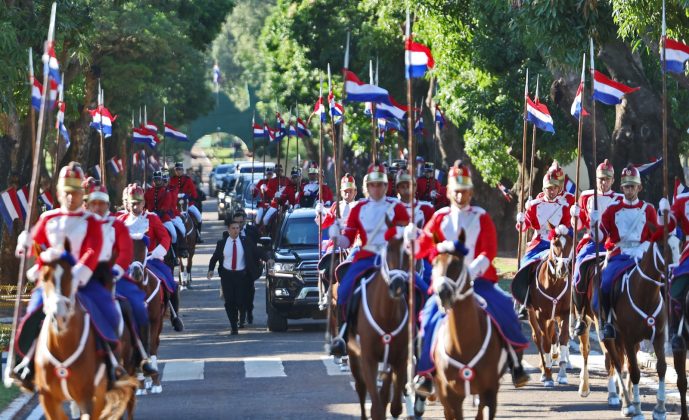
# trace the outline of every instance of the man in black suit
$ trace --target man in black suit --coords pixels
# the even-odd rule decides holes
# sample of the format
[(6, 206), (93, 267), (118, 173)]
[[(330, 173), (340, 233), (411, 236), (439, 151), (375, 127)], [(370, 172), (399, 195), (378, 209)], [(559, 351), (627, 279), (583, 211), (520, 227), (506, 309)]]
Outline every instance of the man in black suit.
[[(240, 311), (239, 327), (242, 328), (245, 322), (249, 324), (253, 324), (253, 315), (255, 290), (254, 279), (246, 284), (245, 297), (246, 299)], [(232, 220), (240, 224), (240, 236), (243, 237), (250, 238), (256, 245), (259, 241), (260, 235), (257, 228), (253, 225), (246, 225), (246, 214), (243, 209), (237, 209), (231, 217)], [(259, 271), (262, 271), (262, 265), (259, 264)]]
[(238, 335), (238, 319), (239, 311), (243, 309), (246, 301), (247, 285), (259, 277), (261, 273), (261, 266), (258, 259), (265, 259), (265, 255), (250, 237), (240, 237), (240, 224), (229, 219), (227, 223), (228, 235), (216, 243), (216, 248), (210, 261), (207, 277), (211, 278), (217, 262), (221, 262), (218, 269), (225, 302), (224, 306), (231, 326), (231, 335)]

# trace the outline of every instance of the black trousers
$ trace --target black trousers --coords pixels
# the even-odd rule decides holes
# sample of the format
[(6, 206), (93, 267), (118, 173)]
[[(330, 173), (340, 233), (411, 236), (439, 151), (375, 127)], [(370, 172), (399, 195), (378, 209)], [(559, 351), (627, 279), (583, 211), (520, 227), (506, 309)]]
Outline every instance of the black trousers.
[(220, 274), (220, 280), (224, 298), (224, 305), (232, 330), (238, 329), (238, 317), (240, 311), (244, 312), (247, 292), (246, 283), (249, 277), (246, 271), (233, 271), (223, 270)]
[(245, 321), (249, 312), (253, 314), (254, 304), (255, 288), (254, 281), (250, 279), (250, 276), (246, 276), (245, 285), (244, 284), (245, 292), (245, 299), (243, 307), (240, 311), (240, 317), (241, 323)]

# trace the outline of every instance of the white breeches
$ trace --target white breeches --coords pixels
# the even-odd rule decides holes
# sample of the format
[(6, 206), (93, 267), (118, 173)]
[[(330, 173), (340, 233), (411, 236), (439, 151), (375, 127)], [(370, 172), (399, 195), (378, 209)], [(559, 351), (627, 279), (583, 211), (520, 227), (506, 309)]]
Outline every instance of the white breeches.
[(177, 241), (177, 233), (174, 225), (171, 221), (167, 221), (163, 223), (163, 224), (170, 234), (172, 243), (176, 243)]
[(186, 236), (186, 229), (184, 223), (181, 218), (180, 216), (176, 216), (176, 217), (172, 219), (172, 223), (182, 234)]
[(265, 210), (263, 207), (261, 207), (257, 209), (256, 217), (255, 220), (257, 224), (261, 224), (262, 222), (262, 220)]
[(198, 209), (195, 205), (190, 205), (188, 208), (189, 213), (191, 213), (197, 223), (201, 223), (202, 220), (200, 211)]
[(267, 226), (273, 216), (277, 211), (277, 209), (273, 207), (269, 207), (265, 213), (265, 214), (262, 221), (263, 225)]

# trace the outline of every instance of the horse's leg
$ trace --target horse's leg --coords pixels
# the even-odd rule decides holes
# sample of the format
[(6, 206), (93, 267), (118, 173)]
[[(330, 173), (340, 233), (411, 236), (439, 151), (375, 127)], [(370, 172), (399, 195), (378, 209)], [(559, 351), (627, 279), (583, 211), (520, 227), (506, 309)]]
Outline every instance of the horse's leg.
[(590, 349), (590, 340), (589, 329), (587, 328), (582, 336), (580, 336), (580, 347), (581, 353), (583, 360), (583, 365), (581, 369), (580, 374), (579, 395), (582, 397), (586, 397), (590, 394), (589, 375), (588, 364), (588, 360)]
[(554, 382), (552, 378), (552, 357), (551, 353), (552, 341), (554, 326), (554, 322), (549, 319), (542, 319), (539, 317), (543, 333), (541, 336), (542, 355), (543, 354), (545, 358), (544, 371), (545, 376), (544, 387), (549, 388), (554, 387)]
[(653, 412), (653, 420), (665, 419), (666, 415), (666, 410), (665, 403), (666, 399), (665, 386), (665, 378), (667, 367), (667, 363), (664, 354), (665, 332), (659, 329), (659, 330), (654, 338), (653, 346), (656, 355), (660, 355), (657, 359), (656, 367), (659, 380), (657, 395), (657, 402)]
[(622, 402), (618, 390), (618, 385), (616, 370), (611, 353), (607, 348), (608, 347), (603, 347), (605, 356), (605, 360), (604, 362), (605, 366), (608, 376), (607, 375), (608, 405), (610, 407), (617, 408), (621, 406)]
[(477, 420), (483, 419), (483, 415), (484, 407), (488, 407), (489, 412), (488, 415), (488, 420), (492, 420), (495, 418), (497, 405), (497, 389), (489, 389), (480, 394), (480, 402), (476, 419)]
[[(628, 404), (623, 410), (622, 414), (629, 417), (641, 416), (639, 387), (640, 375), (640, 370), (637, 363), (636, 352), (638, 350), (638, 346), (634, 343), (625, 342), (624, 345), (627, 359), (628, 375), (629, 381), (632, 385), (632, 398), (631, 405)], [(660, 359), (664, 359), (663, 357), (659, 357), (658, 363), (660, 364)], [(663, 355), (662, 351), (660, 354)]]
[(568, 385), (567, 371), (571, 366), (569, 359), (569, 350), (568, 346), (569, 338), (569, 318), (568, 313), (562, 315), (560, 318), (560, 325), (559, 344), (560, 352), (559, 369), (557, 379), (559, 385)]
[(367, 419), (365, 404), (366, 396), (366, 385), (361, 375), (361, 370), (362, 368), (358, 356), (350, 357), (350, 364), (351, 372), (355, 382), (355, 389), (359, 398), (361, 415), (361, 419), (363, 420)]
[[(390, 408), (390, 415), (395, 418), (399, 417), (403, 410), (402, 399), (405, 384), (407, 379), (405, 363), (401, 363), (392, 370), (393, 380), (393, 393)], [(411, 396), (407, 397), (411, 399)]]
[[(371, 402), (371, 418), (375, 420), (385, 419), (385, 408), (382, 404), (377, 385), (377, 371), (378, 363), (370, 357), (365, 357), (368, 355), (361, 354), (360, 358), (362, 379), (364, 380)], [(364, 348), (363, 343), (361, 348)]]
[(61, 401), (57, 400), (50, 394), (43, 392), (39, 392), (39, 401), (42, 407), (45, 414), (46, 419), (51, 420), (55, 419), (58, 420), (67, 420), (68, 417), (64, 411), (62, 405)]
[(466, 396), (456, 393), (452, 387), (448, 386), (447, 388), (446, 403), (443, 403), (445, 409), (445, 413), (446, 419), (463, 419), (463, 401)]
[(675, 371), (677, 372), (677, 387), (680, 395), (681, 407), (681, 420), (689, 420), (689, 414), (687, 411), (686, 399), (687, 385), (686, 362), (686, 349), (684, 351), (673, 353)]
[(536, 312), (532, 309), (528, 309), (528, 317), (529, 323), (531, 327), (532, 333), (532, 340), (536, 346), (538, 350), (541, 361), (541, 369), (542, 373), (540, 379), (543, 383), (546, 379), (546, 375), (545, 371), (546, 363), (543, 352), (542, 347), (542, 341), (543, 331), (542, 331), (538, 321)]

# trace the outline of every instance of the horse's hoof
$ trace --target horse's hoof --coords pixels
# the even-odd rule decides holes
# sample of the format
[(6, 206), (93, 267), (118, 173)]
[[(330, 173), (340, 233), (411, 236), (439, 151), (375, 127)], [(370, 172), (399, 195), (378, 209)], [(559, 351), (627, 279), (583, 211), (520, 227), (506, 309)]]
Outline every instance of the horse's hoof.
[(655, 420), (665, 420), (666, 418), (666, 413), (667, 412), (663, 411), (662, 412), (654, 410), (652, 414), (652, 419)]
[(153, 387), (152, 385), (151, 392), (153, 394), (158, 394), (162, 393), (162, 385), (154, 385)]
[(618, 395), (613, 397), (608, 397), (608, 406), (611, 407), (616, 408), (620, 406), (621, 405), (621, 401)]
[(634, 405), (629, 405), (631, 406), (624, 407), (621, 411), (622, 415), (626, 417), (630, 417), (634, 420), (640, 420), (644, 419), (644, 417)]
[(547, 388), (553, 388), (554, 386), (554, 381), (551, 379), (547, 379), (549, 380), (544, 381), (544, 387)]
[(150, 390), (153, 384), (152, 378), (148, 377), (144, 380), (144, 385), (145, 389)]
[(561, 376), (563, 377), (558, 377), (557, 380), (558, 385), (567, 385), (569, 384), (567, 376)]
[(147, 395), (147, 390), (144, 388), (138, 388), (136, 392), (136, 396), (140, 396)]
[(414, 415), (419, 418), (422, 417), (425, 412), (425, 399), (419, 398), (417, 397), (415, 402), (414, 405)]

